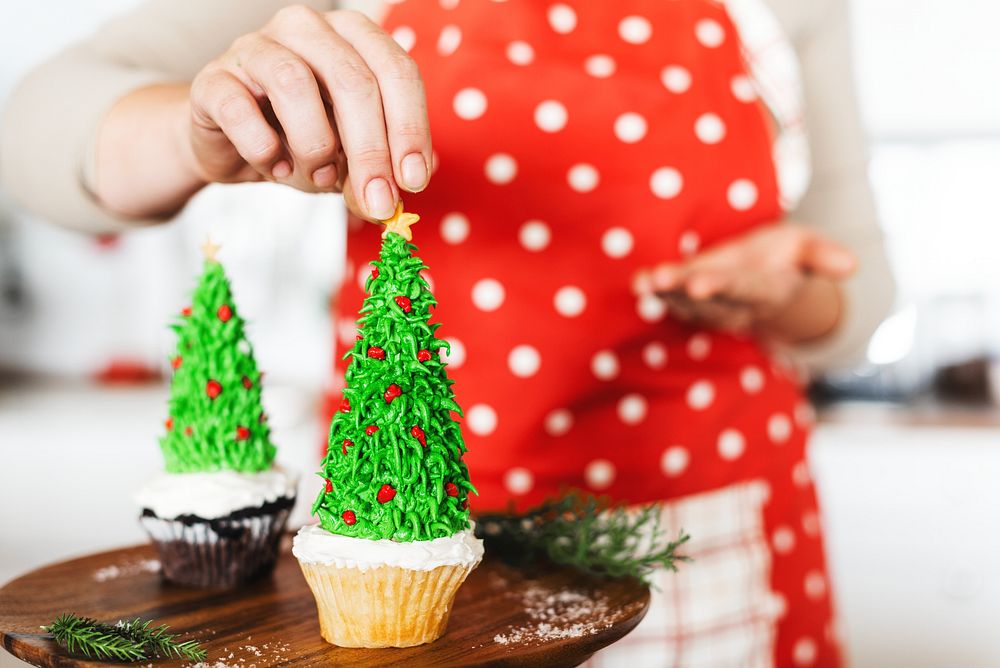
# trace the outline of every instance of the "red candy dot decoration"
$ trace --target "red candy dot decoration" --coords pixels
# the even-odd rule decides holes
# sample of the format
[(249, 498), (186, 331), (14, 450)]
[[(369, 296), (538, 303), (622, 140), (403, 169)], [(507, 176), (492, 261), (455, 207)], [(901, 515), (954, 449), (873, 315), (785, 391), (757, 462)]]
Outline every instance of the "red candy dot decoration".
[(345, 510), (342, 514), (342, 519), (346, 525), (351, 526), (356, 523), (356, 516), (354, 512), (350, 510)]
[(390, 403), (397, 397), (401, 396), (402, 392), (401, 388), (396, 384), (392, 384), (385, 390), (384, 397), (386, 403)]
[(377, 346), (370, 346), (367, 352), (367, 356), (370, 358), (380, 360), (384, 360), (386, 356), (385, 350)]
[(175, 356), (171, 361), (171, 365), (174, 370), (179, 369), (182, 363), (182, 357), (180, 356)]
[(418, 350), (417, 357), (418, 361), (423, 362), (430, 361), (432, 357), (430, 351), (424, 349)]
[(182, 316), (187, 317), (191, 316), (192, 312), (192, 310), (190, 306), (186, 306), (188, 307), (184, 307), (181, 311)]
[(448, 496), (453, 497), (457, 497), (459, 491), (456, 485), (451, 482), (449, 482), (444, 485), (445, 492)]
[(242, 376), (242, 384), (244, 388), (248, 390), (252, 389), (253, 385), (253, 381), (247, 376)]
[(189, 426), (184, 428), (184, 434), (187, 436), (192, 436), (193, 434), (193, 429)]
[(217, 312), (217, 316), (220, 321), (224, 323), (229, 321), (232, 317), (232, 311), (231, 307), (227, 304), (223, 304), (218, 308)]
[(424, 431), (421, 427), (417, 426), (413, 426), (410, 431), (411, 435), (418, 440), (419, 443), (424, 447), (426, 447), (426, 435)]
[(332, 493), (333, 489), (332, 481), (329, 479), (325, 479), (325, 492), (328, 493)]
[(168, 417), (165, 421), (165, 427), (168, 431), (172, 430), (173, 426), (173, 419)]
[(404, 296), (397, 296), (394, 300), (397, 305), (406, 313), (410, 313), (412, 309), (411, 301), (408, 297)]
[(342, 454), (347, 456), (348, 452), (347, 449), (356, 445), (350, 440), (345, 438), (342, 443)]
[(350, 402), (348, 398), (344, 397), (340, 404), (339, 410), (343, 413), (347, 413), (351, 411), (351, 406)]
[(375, 425), (370, 425), (365, 428), (365, 433), (367, 436), (371, 436), (378, 431), (379, 431), (379, 427)]
[(462, 510), (469, 509), (470, 505), (468, 498), (467, 498), (462, 501), (461, 506)]
[(236, 429), (236, 437), (235, 437), (237, 441), (244, 441), (249, 439), (251, 433), (249, 429), (239, 425)]
[(384, 504), (392, 500), (396, 496), (396, 491), (390, 484), (384, 484), (377, 493), (377, 500), (380, 504)]
[(376, 280), (379, 276), (379, 271), (378, 267), (373, 267), (371, 273), (371, 277)]
[(206, 385), (206, 394), (210, 399), (214, 399), (218, 397), (221, 393), (223, 389), (222, 385), (218, 381), (214, 380), (209, 380)]

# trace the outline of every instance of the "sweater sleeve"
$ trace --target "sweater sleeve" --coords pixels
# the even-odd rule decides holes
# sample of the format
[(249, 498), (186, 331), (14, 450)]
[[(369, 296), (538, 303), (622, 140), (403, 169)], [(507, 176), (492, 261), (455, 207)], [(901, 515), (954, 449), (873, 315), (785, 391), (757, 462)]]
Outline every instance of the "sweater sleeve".
[[(862, 360), (869, 339), (893, 305), (895, 288), (885, 251), (883, 238), (868, 177), (868, 154), (852, 77), (849, 18), (846, 0), (826, 0), (807, 4), (814, 8), (792, 38), (802, 69), (806, 128), (809, 135), (813, 177), (809, 189), (796, 209), (789, 214), (791, 219), (813, 227), (820, 233), (843, 244), (854, 252), (858, 261), (858, 271), (843, 284), (842, 319), (833, 333), (819, 342), (792, 347), (787, 352), (800, 363), (815, 371), (848, 366)], [(804, 6), (796, 2), (796, 11), (804, 11)]]
[[(107, 22), (90, 38), (71, 46), (32, 71), (16, 87), (0, 120), (0, 181), (9, 195), (26, 209), (64, 227), (95, 233), (113, 232), (159, 221), (126, 219), (105, 210), (89, 191), (87, 176), (92, 173), (95, 137), (101, 121), (116, 101), (132, 91), (154, 84), (189, 82), (204, 65), (227, 48), (236, 37), (262, 27), (288, 0), (146, 0), (134, 9)], [(332, 9), (332, 0), (309, 0), (305, 3), (322, 10)]]

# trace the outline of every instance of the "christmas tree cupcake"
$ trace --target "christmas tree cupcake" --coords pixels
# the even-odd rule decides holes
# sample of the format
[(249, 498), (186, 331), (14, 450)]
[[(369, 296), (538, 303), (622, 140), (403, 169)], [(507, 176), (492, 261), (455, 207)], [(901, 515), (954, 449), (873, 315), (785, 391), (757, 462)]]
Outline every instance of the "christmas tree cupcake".
[(141, 521), (157, 548), (165, 578), (180, 584), (207, 587), (231, 587), (269, 572), (276, 561), (281, 536), (295, 500), (297, 477), (274, 465), (275, 449), (261, 401), (261, 376), (233, 301), (229, 282), (221, 264), (215, 258), (218, 247), (206, 243), (204, 269), (190, 303), (173, 326), (178, 338), (177, 351), (170, 361), (174, 370), (168, 416), (160, 443), (167, 471), (147, 483), (136, 497), (143, 510)]
[(482, 541), (475, 539), (469, 517), (468, 495), (475, 492), (462, 457), (466, 451), (460, 429), (452, 414), (462, 414), (438, 351), (449, 345), (434, 335), (438, 325), (428, 323), (431, 308), (436, 302), (420, 272), (426, 267), (414, 253), (409, 227), (419, 218), (399, 208), (384, 232), (380, 260), (372, 263), (357, 341), (345, 357), (349, 359), (344, 396), (331, 425), (328, 452), (322, 464), (323, 487), (312, 509), (321, 523), (302, 528), (292, 546), (317, 602), (322, 637), (332, 644), (347, 647), (407, 647), (433, 641), (444, 632), (451, 604), (460, 585), (483, 557)]

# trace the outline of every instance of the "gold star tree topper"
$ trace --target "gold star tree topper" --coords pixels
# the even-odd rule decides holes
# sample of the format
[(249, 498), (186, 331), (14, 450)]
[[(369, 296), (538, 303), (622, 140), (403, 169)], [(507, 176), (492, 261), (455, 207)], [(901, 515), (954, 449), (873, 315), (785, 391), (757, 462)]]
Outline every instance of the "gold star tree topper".
[(212, 237), (206, 237), (205, 241), (202, 245), (201, 248), (204, 258), (208, 261), (217, 262), (216, 256), (219, 251), (221, 246), (213, 242)]
[(394, 233), (398, 234), (408, 241), (412, 241), (412, 234), (410, 227), (420, 220), (417, 214), (403, 212), (402, 200), (397, 205), (395, 212), (391, 218), (381, 221), (386, 227), (382, 234), (382, 238), (387, 237), (389, 233)]

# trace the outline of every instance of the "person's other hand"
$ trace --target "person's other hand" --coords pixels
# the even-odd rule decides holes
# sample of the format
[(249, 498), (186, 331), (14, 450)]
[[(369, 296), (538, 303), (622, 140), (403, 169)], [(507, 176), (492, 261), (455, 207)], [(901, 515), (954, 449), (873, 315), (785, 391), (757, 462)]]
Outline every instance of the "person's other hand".
[(237, 38), (230, 49), (200, 71), (191, 84), (189, 134), (192, 168), (205, 181), (231, 182), (265, 180), (283, 183), (310, 192), (343, 190), (350, 210), (363, 218), (379, 220), (392, 216), (401, 188), (415, 193), (426, 187), (431, 171), (431, 142), (423, 83), (415, 63), (393, 39), (362, 14), (351, 10), (320, 13), (304, 6), (290, 6), (280, 10), (262, 30)]
[(835, 327), (840, 315), (840, 296), (838, 282), (854, 272), (856, 260), (849, 250), (802, 225), (782, 224), (763, 227), (709, 249), (684, 261), (663, 263), (636, 273), (633, 287), (637, 294), (655, 294), (666, 301), (671, 314), (681, 320), (704, 326), (737, 332), (750, 330), (790, 342), (804, 341), (825, 335)]

